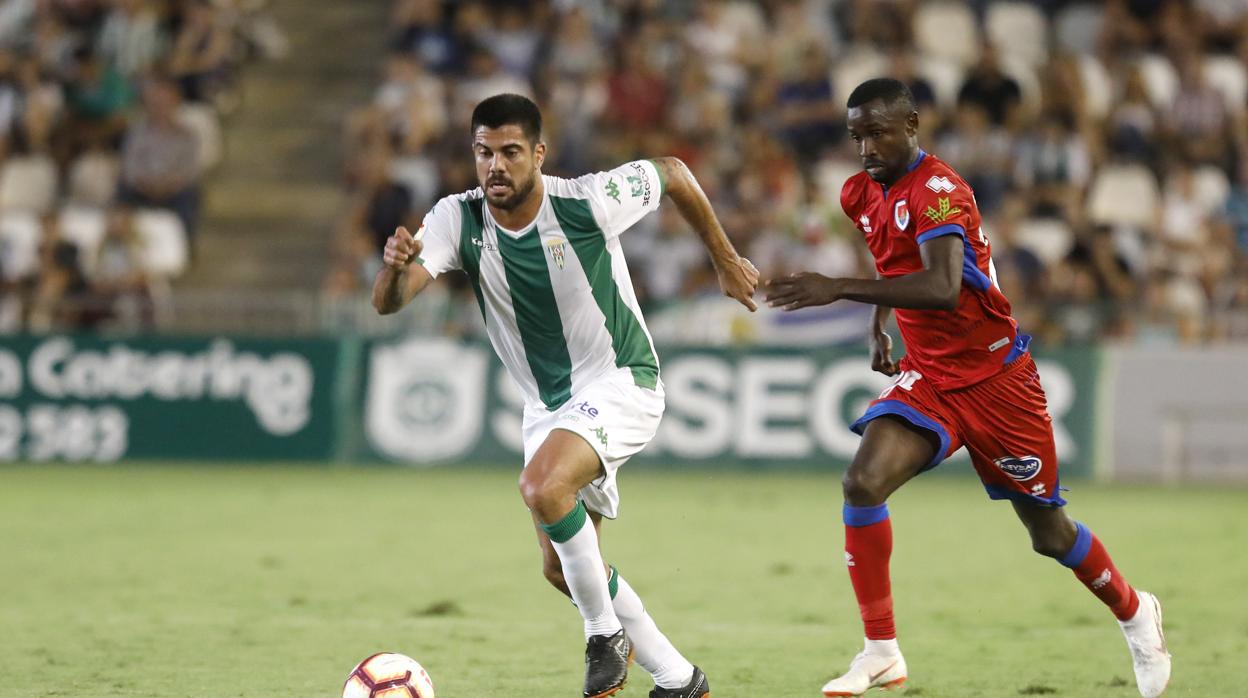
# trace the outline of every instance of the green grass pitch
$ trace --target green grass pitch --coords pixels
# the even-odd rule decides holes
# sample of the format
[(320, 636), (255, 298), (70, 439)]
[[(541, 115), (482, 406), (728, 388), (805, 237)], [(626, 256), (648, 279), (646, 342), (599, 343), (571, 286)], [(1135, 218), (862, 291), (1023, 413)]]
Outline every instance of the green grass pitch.
[[(576, 610), (543, 581), (529, 517), (515, 489), (515, 471), (459, 468), (426, 471), (382, 468), (125, 466), (76, 467), (50, 465), (0, 467), (0, 696), (335, 697), (354, 662), (375, 651), (399, 651), (416, 657), (432, 673), (440, 698), (579, 696), (583, 645)], [(677, 645), (709, 674), (716, 698), (811, 696), (860, 649), (861, 631), (843, 560), (838, 477), (832, 475), (624, 470), (622, 519), (605, 526), (605, 550)], [(900, 635), (912, 675), (908, 696), (1135, 696), (1129, 656), (1113, 617), (1060, 566), (1033, 554), (1008, 505), (988, 502), (975, 480), (927, 475), (903, 489), (891, 502), (895, 533), (894, 588)], [(1168, 696), (1240, 695), (1248, 638), (1247, 492), (1234, 490), (1107, 487), (1075, 482), (1070, 510), (1105, 541), (1124, 575), (1162, 598), (1175, 670)], [(652, 684), (636, 666), (622, 698), (644, 697)]]

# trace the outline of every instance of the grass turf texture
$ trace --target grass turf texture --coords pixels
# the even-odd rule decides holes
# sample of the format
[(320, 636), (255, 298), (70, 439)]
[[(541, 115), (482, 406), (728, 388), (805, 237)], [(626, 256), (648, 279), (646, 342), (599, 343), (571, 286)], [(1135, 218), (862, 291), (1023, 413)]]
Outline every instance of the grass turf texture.
[[(427, 667), (442, 698), (579, 696), (583, 643), (576, 610), (543, 581), (529, 517), (514, 487), (516, 472), (446, 468), (427, 472), (385, 469), (17, 466), (0, 468), (0, 696), (36, 696), (335, 696), (353, 664), (375, 651), (410, 653)], [(861, 631), (842, 557), (839, 486), (834, 475), (624, 471), (622, 519), (605, 526), (606, 551), (677, 645), (708, 672), (717, 698), (811, 696), (860, 649)], [(891, 502), (895, 533), (894, 588), (901, 638), (911, 673), (909, 696), (1135, 696), (1129, 655), (1113, 618), (1064, 568), (1033, 554), (1007, 503), (989, 503), (974, 480), (926, 476), (904, 488)], [(1232, 490), (1112, 488), (1076, 483), (1070, 510), (1104, 540), (1128, 579), (1161, 596), (1177, 669), (1170, 695), (1238, 695), (1237, 669), (1248, 650), (1248, 608), (1239, 596), (1248, 585), (1246, 493)], [(650, 678), (636, 666), (622, 698), (647, 695)]]

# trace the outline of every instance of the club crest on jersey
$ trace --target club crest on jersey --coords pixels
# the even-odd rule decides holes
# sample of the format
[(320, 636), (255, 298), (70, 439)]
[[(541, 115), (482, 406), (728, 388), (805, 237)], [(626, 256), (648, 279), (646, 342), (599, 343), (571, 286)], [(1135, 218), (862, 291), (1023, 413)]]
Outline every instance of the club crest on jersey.
[(1006, 457), (995, 459), (994, 464), (1008, 476), (1015, 481), (1026, 481), (1035, 477), (1042, 469), (1042, 460), (1035, 456), (1025, 456), (1023, 457)]
[(954, 191), (955, 186), (946, 176), (932, 176), (925, 184), (926, 187), (936, 193), (950, 193)]
[(907, 229), (910, 220), (910, 212), (909, 212), (906, 199), (902, 199), (896, 202), (894, 209), (894, 223), (899, 231)]
[(545, 243), (557, 267), (561, 270), (565, 268), (565, 241), (562, 239), (552, 239)]

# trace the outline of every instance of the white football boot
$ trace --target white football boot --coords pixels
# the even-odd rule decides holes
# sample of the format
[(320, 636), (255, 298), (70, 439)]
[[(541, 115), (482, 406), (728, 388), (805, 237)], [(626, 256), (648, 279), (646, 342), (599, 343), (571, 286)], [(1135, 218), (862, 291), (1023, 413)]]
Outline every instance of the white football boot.
[(1129, 620), (1119, 622), (1131, 652), (1137, 684), (1141, 696), (1145, 698), (1155, 698), (1163, 693), (1168, 683), (1171, 672), (1171, 657), (1167, 650), (1162, 627), (1162, 610), (1158, 599), (1148, 592), (1136, 591), (1139, 602), (1137, 613)]
[(847, 672), (841, 676), (826, 683), (822, 688), (823, 696), (859, 696), (876, 687), (886, 690), (901, 687), (907, 679), (907, 669), (905, 661), (899, 649), (896, 639), (877, 641), (867, 640), (865, 649), (853, 659)]

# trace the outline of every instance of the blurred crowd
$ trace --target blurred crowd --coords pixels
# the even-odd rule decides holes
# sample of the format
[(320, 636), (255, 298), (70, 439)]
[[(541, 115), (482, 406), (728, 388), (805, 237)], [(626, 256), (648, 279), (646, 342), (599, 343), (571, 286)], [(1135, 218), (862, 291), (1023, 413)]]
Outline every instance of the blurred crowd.
[[(639, 157), (678, 155), (692, 168), (734, 241), (768, 277), (806, 269), (833, 275), (870, 275), (872, 265), (859, 236), (839, 209), (840, 184), (860, 168), (844, 128), (844, 100), (859, 81), (884, 74), (907, 81), (920, 104), (921, 146), (952, 164), (974, 187), (1003, 288), (1024, 328), (1049, 345), (1107, 340), (1201, 343), (1248, 337), (1248, 0), (1169, 0), (920, 2), (916, 0), (581, 0), (484, 1), (394, 0), (388, 51), (372, 101), (356, 110), (345, 127), (346, 179), (352, 202), (339, 227), (326, 293), (345, 296), (368, 289), (384, 240), (401, 222), (415, 227), (436, 198), (476, 187), (467, 122), (474, 103), (496, 92), (518, 92), (534, 97), (543, 109), (549, 153), (545, 172), (570, 177)], [(667, 206), (624, 236), (637, 290), (653, 314), (719, 294), (697, 239)], [(446, 293), (464, 298), (463, 280), (449, 278)]]
[(254, 0), (3, 0), (0, 4), (0, 332), (154, 326), (159, 313), (168, 311), (168, 280), (184, 271), (193, 253), (204, 175), (222, 156), (221, 117), (237, 106), (236, 71), (246, 58), (262, 50), (260, 4)]

